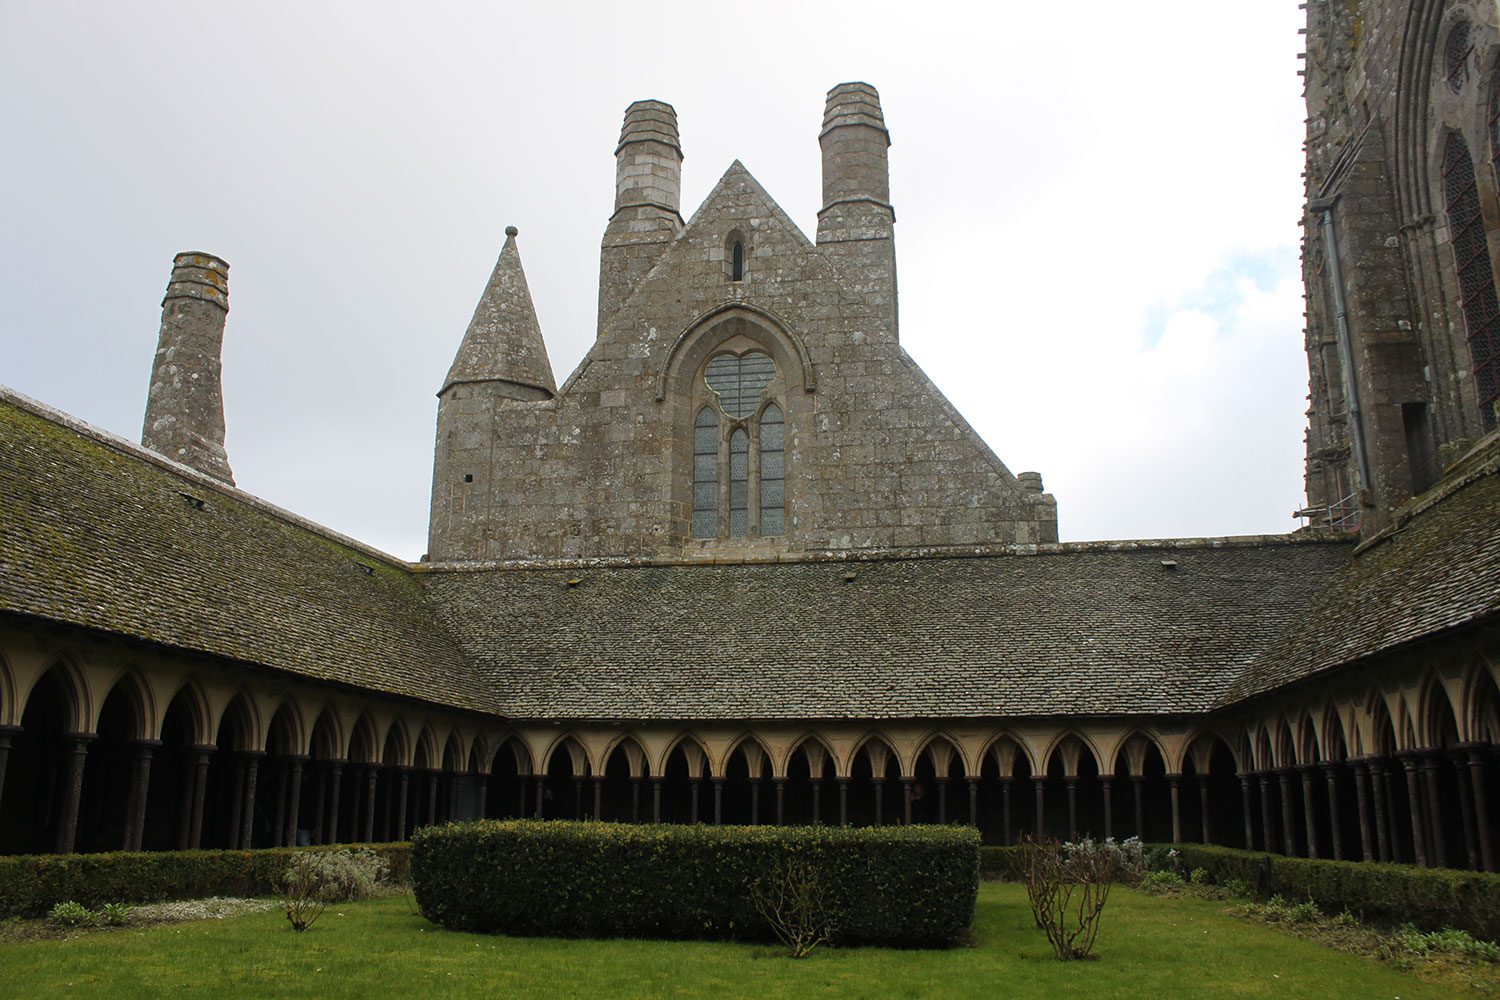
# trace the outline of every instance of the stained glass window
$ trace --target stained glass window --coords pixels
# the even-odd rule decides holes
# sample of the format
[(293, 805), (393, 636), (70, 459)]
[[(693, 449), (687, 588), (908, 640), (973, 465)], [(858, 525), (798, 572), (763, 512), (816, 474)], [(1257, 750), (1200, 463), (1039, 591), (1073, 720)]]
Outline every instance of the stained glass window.
[(1470, 27), (1467, 21), (1459, 21), (1450, 32), (1445, 49), (1445, 77), (1450, 88), (1456, 93), (1460, 92), (1467, 81), (1469, 72)]
[(780, 408), (774, 404), (765, 407), (760, 419), (760, 534), (765, 536), (781, 535), (784, 530), (785, 512), (784, 432), (785, 426)]
[(1500, 304), (1497, 300), (1493, 271), (1481, 209), (1475, 167), (1466, 142), (1458, 132), (1452, 132), (1448, 135), (1443, 164), (1444, 192), (1451, 244), (1454, 252), (1461, 300), (1483, 426), (1488, 429), (1495, 426), (1494, 404), (1500, 397)]
[(729, 537), (744, 537), (748, 532), (748, 468), (749, 448), (748, 435), (742, 427), (731, 434), (729, 445)]
[(695, 538), (712, 538), (718, 535), (719, 480), (718, 465), (719, 449), (718, 415), (711, 407), (703, 407), (696, 418), (694, 430), (693, 515), (693, 534)]
[(723, 353), (710, 360), (705, 371), (705, 378), (709, 386), (718, 396), (725, 413), (735, 420), (748, 416), (757, 408), (761, 394), (775, 377), (775, 364), (767, 354), (751, 351), (740, 357)]

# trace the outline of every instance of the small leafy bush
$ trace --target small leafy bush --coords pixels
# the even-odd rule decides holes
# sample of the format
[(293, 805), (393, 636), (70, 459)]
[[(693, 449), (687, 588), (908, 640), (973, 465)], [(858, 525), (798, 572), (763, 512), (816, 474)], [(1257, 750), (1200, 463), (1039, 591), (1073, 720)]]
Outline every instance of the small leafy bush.
[(978, 890), (979, 837), (975, 830), (956, 827), (888, 827), (876, 828), (662, 825), (517, 820), (456, 823), (420, 830), (412, 843), (412, 880), (418, 906), (425, 917), (451, 929), (522, 935), (775, 940), (776, 933), (757, 909), (750, 888), (789, 860), (801, 860), (818, 874), (832, 945), (948, 946), (965, 937), (972, 921)]
[(119, 902), (105, 903), (98, 913), (98, 918), (105, 926), (124, 926), (128, 923), (131, 911), (131, 907), (127, 904)]
[(1191, 870), (1188, 881), (1195, 886), (1203, 886), (1211, 884), (1207, 871), (1202, 866)]
[(1228, 897), (1239, 899), (1249, 899), (1253, 894), (1253, 890), (1250, 884), (1241, 879), (1231, 877), (1221, 885)]
[(1157, 895), (1168, 894), (1181, 890), (1186, 883), (1177, 872), (1170, 870), (1150, 871), (1143, 877), (1139, 885), (1140, 890)]
[(87, 907), (75, 901), (70, 900), (56, 904), (48, 914), (48, 920), (55, 925), (63, 927), (87, 927), (96, 926), (99, 921), (99, 916)]

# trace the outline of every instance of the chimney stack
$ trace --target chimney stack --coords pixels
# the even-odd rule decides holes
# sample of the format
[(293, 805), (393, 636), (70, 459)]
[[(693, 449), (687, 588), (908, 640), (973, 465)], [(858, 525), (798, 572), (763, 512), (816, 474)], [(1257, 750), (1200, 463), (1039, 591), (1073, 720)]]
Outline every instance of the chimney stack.
[(222, 338), (228, 309), (227, 262), (211, 254), (186, 251), (176, 256), (164, 299), (158, 347), (155, 357), (141, 440), (142, 446), (232, 485), (234, 481), (224, 448), (225, 428), (221, 383)]
[(599, 333), (624, 302), (638, 281), (647, 273), (684, 224), (679, 210), (682, 154), (675, 111), (671, 105), (654, 99), (633, 102), (626, 110), (616, 151), (617, 171), (615, 207), (602, 241), (598, 317)]

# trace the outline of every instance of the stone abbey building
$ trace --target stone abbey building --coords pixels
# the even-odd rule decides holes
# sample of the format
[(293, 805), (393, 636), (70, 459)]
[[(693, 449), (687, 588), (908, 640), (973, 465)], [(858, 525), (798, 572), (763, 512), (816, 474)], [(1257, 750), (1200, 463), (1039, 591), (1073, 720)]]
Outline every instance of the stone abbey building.
[(1306, 529), (1280, 536), (1063, 543), (1039, 473), (1011, 472), (901, 349), (886, 125), (874, 87), (844, 83), (830, 91), (820, 134), (824, 205), (809, 239), (738, 162), (687, 221), (678, 202), (682, 153), (673, 108), (656, 100), (631, 104), (618, 142), (616, 203), (601, 245), (597, 341), (571, 377), (557, 385), (511, 229), (439, 394), (428, 557), (410, 565), (269, 505), (233, 487), (218, 381), (229, 266), (207, 253), (179, 254), (172, 271), (139, 447), (8, 391), (0, 404), (0, 852), (231, 847), (401, 839), (421, 825), (475, 815), (719, 823), (974, 823), (992, 843), (1035, 831), (1206, 841), (1304, 855), (1494, 869), (1500, 774), (1500, 437), (1495, 430), (1500, 319), (1494, 283), (1500, 251), (1500, 33), (1492, 0), (1309, 0), (1305, 249), (1310, 374)]

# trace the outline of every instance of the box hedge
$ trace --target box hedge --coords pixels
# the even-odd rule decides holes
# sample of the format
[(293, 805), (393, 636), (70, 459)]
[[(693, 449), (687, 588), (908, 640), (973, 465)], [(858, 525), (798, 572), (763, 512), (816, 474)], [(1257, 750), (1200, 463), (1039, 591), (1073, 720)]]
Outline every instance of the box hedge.
[(1347, 910), (1370, 922), (1393, 925), (1411, 923), (1425, 930), (1462, 929), (1483, 940), (1500, 940), (1500, 875), (1448, 869), (1433, 869), (1407, 865), (1294, 858), (1208, 845), (1175, 845), (1183, 872), (1203, 868), (1214, 883), (1238, 879), (1250, 885), (1261, 899), (1277, 894), (1294, 901), (1310, 900), (1328, 914)]
[(288, 858), (299, 851), (336, 850), (367, 846), (389, 862), (391, 880), (406, 881), (409, 877), (410, 844), (399, 843), (379, 845), (341, 845), (318, 848), (289, 848), (242, 851), (213, 850), (17, 856), (0, 857), (0, 917), (44, 915), (57, 903), (71, 900), (92, 908), (111, 902), (138, 903), (198, 898), (220, 895), (255, 896), (273, 893), (272, 877), (284, 869)]
[(460, 823), (423, 830), (414, 838), (410, 872), (422, 914), (447, 928), (531, 936), (771, 939), (770, 928), (752, 904), (751, 883), (793, 857), (810, 863), (820, 879), (834, 943), (945, 947), (963, 938), (972, 922), (978, 890), (979, 838), (974, 830), (958, 827), (903, 827), (863, 828), (613, 824), (523, 820)]

